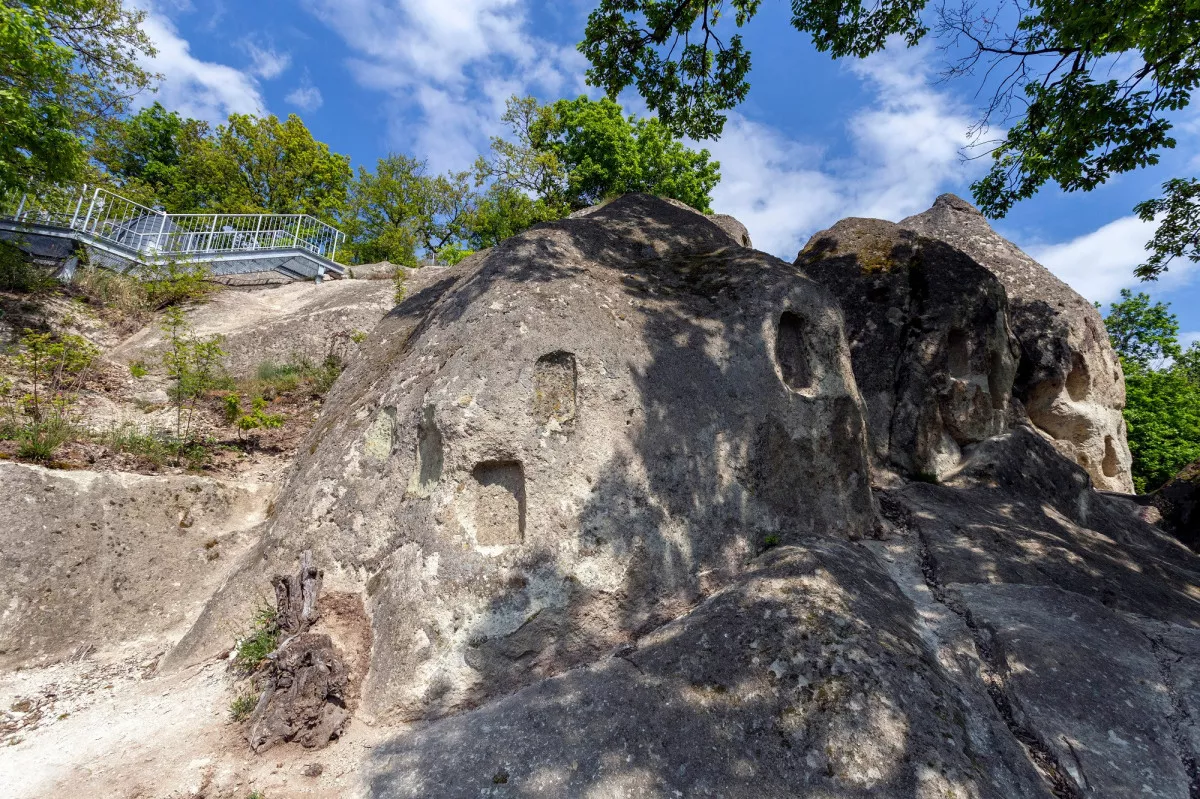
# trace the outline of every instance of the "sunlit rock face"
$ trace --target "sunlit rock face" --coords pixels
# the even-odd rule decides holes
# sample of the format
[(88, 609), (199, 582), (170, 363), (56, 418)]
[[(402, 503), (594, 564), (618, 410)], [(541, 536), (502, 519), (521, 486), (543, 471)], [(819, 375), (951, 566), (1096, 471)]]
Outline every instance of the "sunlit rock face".
[(993, 231), (979, 211), (962, 199), (949, 194), (940, 196), (930, 210), (900, 221), (900, 225), (958, 248), (996, 275), (1007, 291), (1010, 305), (1009, 321), (1022, 347), (1015, 391), (1034, 425), (1053, 440), (1057, 448), (1087, 471), (1097, 488), (1132, 493), (1131, 459), (1122, 411), (1126, 399), (1121, 365), (1110, 344), (1102, 319), (1094, 306), (1010, 242)]
[(940, 477), (952, 471), (962, 459), (962, 448), (1001, 433), (1010, 423), (1010, 399), (1019, 350), (1007, 324), (1007, 299), (996, 277), (965, 255), (940, 241), (924, 238), (887, 221), (851, 218), (813, 236), (795, 262), (836, 296), (844, 309), (856, 381), (866, 403), (872, 449), (879, 465), (909, 474)]
[(311, 547), (330, 584), (355, 584), (367, 592), (375, 639), (363, 706), (384, 717), (411, 719), (452, 713), (595, 659), (680, 614), (739, 574), (763, 549), (811, 536), (853, 541), (875, 532), (878, 522), (871, 494), (862, 403), (855, 386), (841, 313), (831, 294), (791, 264), (741, 246), (704, 215), (646, 195), (631, 195), (582, 216), (535, 228), (428, 280), (411, 279), (410, 294), (362, 345), (364, 354), (337, 383), (296, 464), (260, 553), (215, 601), (180, 653), (222, 643), (219, 620), (243, 615), (265, 570), (285, 571), (297, 551)]

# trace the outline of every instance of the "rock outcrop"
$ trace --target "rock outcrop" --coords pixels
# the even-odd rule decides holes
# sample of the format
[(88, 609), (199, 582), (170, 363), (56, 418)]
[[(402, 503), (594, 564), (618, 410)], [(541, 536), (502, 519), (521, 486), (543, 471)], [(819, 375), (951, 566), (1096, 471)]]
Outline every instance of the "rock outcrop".
[[(370, 729), (378, 738), (347, 756), (364, 758), (366, 793), (382, 797), (804, 797), (814, 799), (1196, 798), (1200, 793), (1200, 556), (1145, 520), (1146, 503), (1095, 489), (1097, 478), (1075, 459), (1095, 429), (1063, 443), (1031, 425), (1014, 398), (1068, 378), (1075, 354), (1100, 368), (1103, 336), (1083, 346), (1087, 320), (1056, 309), (1045, 338), (1015, 309), (994, 266), (937, 238), (882, 221), (848, 220), (815, 237), (795, 266), (750, 249), (711, 219), (675, 203), (634, 195), (528, 231), (448, 269), (414, 275), (408, 297), (381, 322), (330, 393), (262, 533), (168, 660), (168, 669), (220, 654), (260, 600), (264, 574), (292, 572), (297, 553), (309, 550), (320, 567), (277, 587), (285, 619), (304, 619), (318, 581), (360, 621), (300, 631), (276, 657), (275, 688), (251, 730), (251, 741), (314, 743)], [(1112, 410), (1093, 392), (1081, 404)], [(1094, 373), (1086, 391), (1108, 390)]]
[[(364, 703), (381, 715), (414, 719), (453, 712), (602, 656), (676, 616), (728, 581), (763, 547), (813, 534), (858, 539), (876, 530), (862, 413), (837, 306), (827, 292), (789, 263), (739, 246), (702, 214), (650, 197), (633, 194), (583, 216), (536, 228), (445, 272), (442, 281), (415, 292), (382, 323), (364, 346), (372, 358), (357, 361), (338, 382), (299, 459), (263, 548), (268, 562), (291, 560), (298, 549), (311, 548), (331, 581), (366, 582), (376, 639)], [(200, 646), (226, 615), (242, 615), (251, 590), (232, 585), (187, 646)], [(257, 560), (243, 572), (247, 586), (263, 566)]]
[(959, 465), (964, 447), (1002, 433), (1010, 425), (1010, 398), (1019, 351), (1007, 323), (1007, 303), (1003, 288), (992, 274), (946, 243), (920, 237), (887, 221), (851, 218), (813, 236), (795, 262), (839, 299), (845, 314), (856, 381), (867, 406), (871, 442), (879, 464), (897, 467), (910, 475), (942, 476)]
[(1021, 345), (1021, 356), (1015, 390), (1034, 426), (1052, 438), (1058, 448), (1086, 470), (1098, 488), (1132, 494), (1131, 462), (1122, 410), (1126, 398), (1121, 365), (1110, 344), (1100, 313), (1093, 305), (1010, 242), (993, 231), (977, 208), (950, 194), (940, 196), (930, 210), (902, 220), (899, 225), (958, 248), (996, 275), (1007, 291), (1010, 307), (1010, 324)]
[(1154, 504), (1160, 514), (1162, 526), (1194, 550), (1200, 550), (1200, 461), (1196, 461), (1186, 467), (1154, 493)]
[[(267, 362), (278, 364), (298, 363), (301, 359), (319, 365), (329, 354), (344, 358), (355, 349), (350, 337), (356, 333), (365, 336), (394, 305), (394, 290), (390, 282), (379, 280), (338, 280), (318, 284), (296, 282), (274, 287), (251, 290), (232, 288), (214, 294), (205, 304), (189, 309), (187, 316), (196, 336), (222, 335), (228, 371), (235, 376), (253, 376), (260, 364)], [(127, 340), (108, 355), (117, 362), (142, 361), (157, 364), (165, 347), (163, 332), (153, 325)]]
[(7, 497), (0, 510), (0, 668), (34, 665), (69, 655), (78, 648), (126, 641), (145, 634), (166, 632), (194, 620), (206, 597), (214, 591), (252, 541), (246, 532), (265, 519), (270, 493), (267, 487), (194, 476), (157, 476), (53, 470), (13, 463), (0, 463), (0, 482)]

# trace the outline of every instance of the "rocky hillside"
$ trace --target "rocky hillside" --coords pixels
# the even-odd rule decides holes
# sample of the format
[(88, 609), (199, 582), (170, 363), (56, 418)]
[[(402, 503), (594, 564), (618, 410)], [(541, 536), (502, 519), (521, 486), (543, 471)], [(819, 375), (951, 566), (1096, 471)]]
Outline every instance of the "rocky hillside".
[[(0, 678), (0, 697), (13, 699), (0, 779), (25, 797), (72, 789), (117, 796), (635, 797), (1198, 798), (1200, 790), (1200, 560), (1130, 495), (1120, 372), (1094, 310), (952, 196), (901, 224), (851, 218), (815, 236), (792, 264), (752, 249), (741, 225), (648, 196), (632, 194), (588, 213), (537, 227), (448, 269), (416, 273), (405, 298), (371, 332), (323, 402), (259, 527), (232, 529), (210, 505), (210, 494), (118, 504), (102, 519), (35, 500), (69, 486), (43, 472), (19, 474), (22, 505), (3, 550), (24, 593), (2, 617), (9, 667), (53, 661), (90, 636), (116, 646), (141, 636), (157, 657), (104, 701), (55, 720), (46, 686), (68, 677), (86, 685), (87, 657)], [(165, 574), (170, 588), (147, 581), (137, 599), (81, 603), (71, 587), (111, 578), (110, 559), (70, 568), (72, 552), (101, 537), (129, 555), (130, 574)], [(273, 653), (247, 660), (247, 626), (261, 615), (274, 581)], [(207, 574), (194, 540), (211, 529), (221, 551), (221, 575)], [(142, 729), (104, 729), (105, 712), (145, 719)], [(206, 531), (174, 532), (186, 517)], [(71, 635), (46, 632), (71, 617)]]

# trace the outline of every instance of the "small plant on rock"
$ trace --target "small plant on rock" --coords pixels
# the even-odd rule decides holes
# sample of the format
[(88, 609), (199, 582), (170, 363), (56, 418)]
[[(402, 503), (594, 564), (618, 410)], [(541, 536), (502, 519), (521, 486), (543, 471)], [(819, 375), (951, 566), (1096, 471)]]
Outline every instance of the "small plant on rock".
[(264, 602), (255, 612), (249, 631), (239, 639), (235, 647), (235, 663), (244, 672), (253, 672), (278, 646), (281, 633), (277, 620), (276, 610)]
[(242, 408), (240, 397), (236, 392), (224, 396), (224, 411), (226, 420), (238, 429), (239, 440), (244, 432), (257, 429), (275, 429), (283, 426), (285, 419), (284, 414), (271, 414), (266, 412), (268, 405), (267, 400), (261, 396), (257, 396), (252, 399), (251, 411), (247, 412)]
[(18, 352), (12, 360), (17, 372), (18, 381), (6, 380), (0, 388), (0, 398), (4, 398), (7, 411), (6, 433), (18, 441), (18, 456), (48, 462), (60, 446), (72, 437), (71, 411), (87, 372), (100, 350), (79, 335), (42, 333), (26, 330), (20, 341)]
[(230, 717), (235, 722), (241, 722), (249, 718), (257, 704), (257, 700), (251, 694), (240, 694), (231, 702), (230, 709)]
[(217, 336), (202, 338), (195, 336), (180, 307), (169, 307), (161, 325), (167, 339), (167, 348), (161, 359), (168, 375), (175, 383), (168, 393), (176, 411), (176, 437), (181, 443), (192, 440), (192, 427), (199, 399), (207, 392), (221, 385), (225, 352), (220, 348), (221, 338)]

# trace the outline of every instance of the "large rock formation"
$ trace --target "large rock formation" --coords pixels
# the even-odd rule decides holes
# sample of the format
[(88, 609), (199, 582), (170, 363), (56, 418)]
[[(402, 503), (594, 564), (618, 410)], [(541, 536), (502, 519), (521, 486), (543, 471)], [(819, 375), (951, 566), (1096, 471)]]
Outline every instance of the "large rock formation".
[(1087, 470), (1097, 488), (1132, 493), (1131, 461), (1122, 411), (1126, 399), (1121, 365), (1109, 342), (1101, 316), (1093, 305), (991, 228), (974, 206), (951, 194), (939, 196), (930, 210), (902, 220), (899, 225), (954, 245), (996, 275), (1007, 291), (1010, 305), (1010, 323), (1021, 345), (1021, 357), (1015, 389), (1031, 421), (1054, 441), (1057, 447)]
[(1162, 526), (1194, 550), (1200, 550), (1200, 459), (1188, 465), (1155, 492), (1153, 501), (1161, 516)]
[[(280, 654), (277, 684), (315, 667), (320, 677), (283, 697), (307, 706), (366, 715), (383, 741), (363, 755), (369, 794), (388, 797), (752, 797), (970, 799), (1019, 797), (1196, 799), (1200, 792), (1200, 557), (1142, 519), (1146, 508), (1093, 488), (1094, 479), (1009, 405), (1016, 357), (1001, 280), (951, 246), (887, 223), (851, 219), (818, 236), (798, 267), (742, 247), (712, 221), (679, 205), (635, 195), (520, 235), (451, 269), (414, 276), (410, 296), (384, 320), (333, 388), (263, 535), (169, 659), (183, 666), (225, 649), (228, 632), (248, 619), (268, 573), (291, 572), (296, 553), (310, 549), (330, 592), (364, 596), (371, 623), (370, 673), (362, 683), (327, 657), (337, 638), (302, 641), (303, 663)], [(337, 711), (315, 725), (293, 724), (285, 711), (263, 730), (262, 742), (356, 732)], [(870, 484), (871, 461), (888, 468), (886, 487)]]
[(866, 402), (871, 442), (879, 463), (893, 465), (911, 474), (941, 476), (959, 465), (962, 447), (997, 435), (1009, 427), (1009, 403), (1019, 352), (1007, 325), (1005, 293), (994, 276), (962, 253), (939, 241), (922, 238), (887, 221), (851, 218), (813, 236), (797, 258), (797, 265), (833, 292), (844, 309), (856, 380)]
[(376, 641), (364, 703), (374, 714), (416, 719), (454, 712), (597, 658), (668, 621), (735, 577), (762, 548), (812, 535), (855, 540), (876, 530), (864, 425), (838, 307), (830, 295), (791, 264), (739, 246), (703, 215), (651, 197), (632, 195), (575, 218), (539, 227), (444, 272), (438, 282), (415, 291), (374, 332), (361, 359), (338, 382), (294, 469), (260, 553), (220, 597), (180, 652), (218, 646), (222, 622), (245, 615), (265, 559), (281, 572), (298, 549), (311, 548), (329, 583), (366, 588)]
[(12, 463), (0, 463), (0, 481), (6, 497), (0, 508), (0, 668), (34, 665), (70, 654), (79, 648), (133, 639), (140, 635), (167, 631), (194, 620), (206, 596), (215, 590), (251, 541), (245, 533), (265, 518), (270, 491), (256, 485), (189, 476), (148, 476), (118, 473), (66, 472)]

